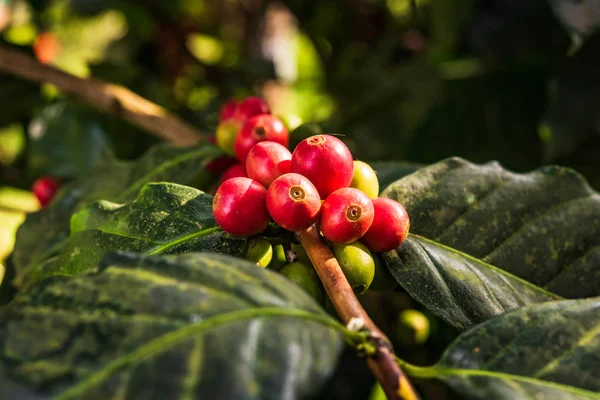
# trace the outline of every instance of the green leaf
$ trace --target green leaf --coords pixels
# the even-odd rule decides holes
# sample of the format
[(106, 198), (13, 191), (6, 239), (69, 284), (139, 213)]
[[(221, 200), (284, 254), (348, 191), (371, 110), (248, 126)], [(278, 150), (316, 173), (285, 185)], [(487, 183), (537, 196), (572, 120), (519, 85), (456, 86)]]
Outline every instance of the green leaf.
[(17, 233), (17, 240), (13, 256), (16, 274), (18, 278), (37, 267), (50, 258), (56, 255), (64, 244), (69, 234), (69, 224), (72, 214), (100, 199), (122, 203), (133, 200), (146, 183), (153, 182), (168, 181), (181, 184), (193, 185), (206, 164), (222, 153), (214, 146), (205, 144), (188, 148), (178, 148), (166, 145), (155, 146), (134, 162), (107, 162), (99, 164), (89, 176), (83, 177), (64, 187), (51, 204), (38, 213), (30, 214)]
[(600, 195), (592, 190), (581, 176), (569, 169), (552, 166), (524, 174), (511, 173), (494, 162), (478, 166), (458, 158), (452, 158), (421, 169), (391, 185), (382, 195), (397, 200), (405, 206), (411, 219), (411, 238), (395, 251), (383, 254), (391, 273), (408, 292), (447, 321), (463, 330), (492, 316), (527, 304), (557, 298), (547, 292), (570, 298), (600, 295), (600, 271), (597, 266), (600, 255)]
[(33, 176), (48, 174), (65, 179), (69, 179), (88, 175), (99, 160), (103, 157), (111, 154), (108, 139), (98, 117), (89, 112), (83, 107), (73, 103), (60, 102), (45, 106), (29, 125), (29, 134), (31, 141), (28, 153), (28, 165)]
[[(123, 253), (109, 256), (96, 270), (74, 278), (54, 277), (41, 282), (26, 294), (17, 297), (0, 315), (0, 387), (28, 388), (31, 393), (37, 392), (62, 399), (102, 398), (237, 399), (260, 399), (305, 398), (319, 390), (332, 373), (343, 345), (344, 327), (330, 317), (301, 289), (277, 273), (257, 267), (246, 261), (225, 255), (191, 253), (175, 256), (148, 256)], [(17, 393), (9, 390), (5, 398), (18, 398)]]
[(241, 256), (246, 248), (247, 239), (226, 234), (216, 223), (212, 213), (212, 196), (191, 187), (169, 183), (152, 183), (144, 186), (135, 200), (127, 204), (119, 204), (106, 201), (99, 201), (73, 215), (71, 219), (71, 236), (66, 240), (57, 256), (18, 277), (16, 284), (24, 289), (34, 282), (52, 275), (76, 275), (95, 265), (108, 254), (118, 250), (150, 254), (170, 254), (207, 251), (224, 253)]
[(376, 171), (378, 178), (380, 187), (380, 191), (382, 191), (392, 183), (403, 177), (412, 173), (425, 165), (399, 161), (375, 161), (368, 164)]
[(435, 378), (445, 382), (466, 399), (511, 399), (600, 399), (600, 310), (600, 297), (583, 300), (569, 300), (533, 305), (494, 318), (459, 336), (443, 355), (441, 361), (432, 367), (424, 368), (405, 365), (407, 373), (415, 378)]

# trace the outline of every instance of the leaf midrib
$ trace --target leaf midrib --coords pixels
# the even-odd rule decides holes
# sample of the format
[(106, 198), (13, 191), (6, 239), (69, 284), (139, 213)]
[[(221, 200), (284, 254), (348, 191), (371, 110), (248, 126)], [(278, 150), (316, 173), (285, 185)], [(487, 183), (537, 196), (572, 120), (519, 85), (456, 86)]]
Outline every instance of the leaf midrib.
[(54, 398), (56, 400), (78, 399), (89, 389), (100, 383), (128, 365), (132, 365), (158, 354), (175, 345), (198, 334), (221, 326), (256, 318), (291, 317), (315, 322), (336, 330), (343, 334), (345, 338), (356, 341), (364, 341), (363, 335), (357, 332), (350, 331), (340, 323), (329, 316), (294, 308), (266, 307), (254, 308), (234, 311), (207, 318), (197, 323), (188, 325), (164, 334), (140, 346), (126, 354), (110, 362), (100, 370), (93, 373)]

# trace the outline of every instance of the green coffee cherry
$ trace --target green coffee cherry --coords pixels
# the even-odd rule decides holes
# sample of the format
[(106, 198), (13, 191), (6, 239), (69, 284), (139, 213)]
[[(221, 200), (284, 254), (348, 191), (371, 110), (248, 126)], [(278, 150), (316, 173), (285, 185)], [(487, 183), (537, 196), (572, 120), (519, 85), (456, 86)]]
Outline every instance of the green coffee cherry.
[(299, 262), (293, 262), (283, 267), (280, 271), (280, 273), (296, 284), (304, 289), (309, 294), (320, 304), (324, 304), (325, 298), (325, 291), (319, 278), (318, 275), (312, 266), (308, 266)]
[(374, 261), (375, 267), (375, 271), (374, 278), (369, 288), (370, 290), (377, 291), (393, 291), (399, 285), (395, 278), (391, 275), (387, 268), (386, 268), (384, 260), (382, 260), (381, 255), (377, 253), (372, 253)]
[(379, 183), (377, 175), (370, 165), (362, 161), (354, 161), (354, 168), (353, 175), (350, 187), (356, 188), (364, 192), (369, 198), (373, 199), (379, 197)]
[(224, 151), (227, 155), (235, 156), (234, 145), (236, 139), (241, 128), (241, 123), (235, 120), (231, 119), (221, 122), (218, 126), (216, 132), (216, 142), (219, 148)]
[(273, 246), (273, 256), (271, 261), (268, 266), (269, 269), (272, 269), (276, 271), (279, 271), (287, 262), (283, 245), (275, 245), (277, 246)]
[(430, 331), (430, 323), (428, 318), (424, 314), (417, 310), (409, 309), (401, 312), (398, 317), (398, 323), (397, 325), (399, 338), (403, 344), (408, 347), (412, 346), (421, 345), (425, 343), (429, 337)]
[(332, 249), (334, 254), (350, 285), (357, 294), (362, 294), (369, 288), (373, 280), (375, 272), (375, 264), (371, 253), (366, 246), (359, 242), (354, 242), (346, 245), (340, 244), (334, 244)]
[(245, 258), (250, 261), (256, 263), (256, 265), (264, 268), (270, 263), (273, 257), (273, 249), (271, 245), (267, 239), (261, 237), (257, 237), (250, 240), (248, 247), (245, 254)]
[(297, 261), (305, 264), (311, 266), (313, 265), (306, 251), (302, 245), (296, 243), (292, 243), (291, 248), (294, 253), (296, 253), (296, 257), (295, 261)]

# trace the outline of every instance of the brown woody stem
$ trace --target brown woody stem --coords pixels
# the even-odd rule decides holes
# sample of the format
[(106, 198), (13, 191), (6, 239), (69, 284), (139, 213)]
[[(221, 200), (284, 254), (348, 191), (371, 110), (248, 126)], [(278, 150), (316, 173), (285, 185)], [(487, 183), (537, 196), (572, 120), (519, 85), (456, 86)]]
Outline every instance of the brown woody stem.
[(388, 399), (409, 400), (415, 400), (419, 398), (415, 390), (395, 360), (393, 348), (388, 338), (374, 323), (363, 308), (349, 284), (334, 255), (318, 232), (314, 225), (306, 230), (297, 233), (299, 238), (318, 274), (330, 299), (343, 322), (347, 324), (352, 321), (361, 320), (364, 329), (369, 332), (371, 340), (375, 347), (374, 352), (367, 355), (367, 363), (372, 372), (381, 385)]
[(52, 83), (62, 91), (73, 95), (93, 106), (99, 110), (122, 118), (155, 136), (170, 142), (178, 146), (189, 146), (206, 139), (211, 135), (203, 133), (172, 115), (165, 109), (119, 85), (109, 84), (93, 79), (83, 79), (46, 65), (41, 64), (31, 57), (18, 51), (4, 47), (0, 47), (0, 70), (33, 82), (43, 82)]

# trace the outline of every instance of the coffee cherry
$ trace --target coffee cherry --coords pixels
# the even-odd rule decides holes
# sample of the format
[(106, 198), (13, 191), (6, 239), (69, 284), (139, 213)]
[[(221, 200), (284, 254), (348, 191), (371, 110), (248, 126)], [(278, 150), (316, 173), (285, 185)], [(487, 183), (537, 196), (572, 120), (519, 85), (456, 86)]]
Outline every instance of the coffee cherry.
[(322, 234), (329, 240), (334, 243), (346, 244), (354, 242), (362, 237), (372, 224), (374, 215), (373, 202), (366, 194), (359, 190), (354, 188), (343, 188), (337, 190), (327, 197), (323, 203), (321, 208), (320, 227)]
[(412, 309), (402, 311), (399, 315), (397, 323), (398, 337), (402, 344), (408, 347), (413, 347), (417, 345), (421, 345), (425, 343), (429, 337), (430, 331), (430, 323), (428, 318), (420, 311)]
[(233, 118), (237, 112), (239, 105), (238, 101), (234, 99), (231, 99), (224, 103), (220, 110), (219, 117), (219, 122), (221, 122), (228, 119)]
[(303, 230), (315, 223), (318, 217), (321, 206), (321, 201), (317, 191), (313, 184), (305, 177), (298, 174), (289, 173), (280, 176), (271, 183), (266, 198), (267, 208), (274, 221), (282, 227), (290, 231), (296, 231)]
[(245, 254), (245, 258), (250, 261), (255, 263), (258, 266), (265, 268), (272, 261), (273, 255), (273, 250), (272, 246), (268, 240), (262, 237), (257, 237), (250, 240), (247, 248)]
[(371, 253), (366, 246), (359, 242), (355, 242), (350, 244), (333, 244), (332, 250), (348, 282), (357, 294), (362, 294), (369, 288), (373, 280), (375, 273), (375, 264)]
[(219, 123), (216, 132), (216, 143), (222, 151), (229, 155), (235, 155), (234, 144), (239, 133), (242, 125), (240, 122), (233, 119), (229, 119)]
[(253, 147), (258, 143), (262, 141), (269, 141), (276, 142), (287, 147), (289, 142), (289, 135), (287, 129), (279, 118), (269, 114), (262, 114), (251, 118), (244, 124), (234, 143), (234, 147), (235, 155), (241, 163), (245, 163), (248, 154)]
[(36, 58), (41, 64), (48, 64), (55, 60), (62, 48), (61, 42), (57, 36), (51, 33), (47, 32), (43, 32), (38, 35), (35, 40), (33, 46), (33, 51)]
[(250, 96), (241, 101), (238, 106), (234, 118), (240, 121), (244, 122), (254, 116), (262, 114), (271, 114), (271, 110), (269, 106), (262, 98), (255, 96)]
[(379, 182), (375, 171), (366, 163), (362, 161), (354, 161), (353, 175), (350, 187), (356, 188), (362, 191), (372, 199), (379, 197)]
[(220, 184), (230, 179), (238, 177), (248, 177), (245, 167), (241, 164), (237, 163), (230, 167), (225, 171), (221, 177), (220, 182)]
[(273, 270), (278, 271), (287, 263), (285, 252), (283, 245), (277, 245), (273, 247), (273, 256), (271, 261), (268, 266), (268, 268)]
[(375, 215), (371, 226), (367, 232), (363, 237), (362, 240), (371, 251), (378, 252), (390, 251), (396, 248), (402, 244), (408, 235), (410, 224), (409, 217), (404, 207), (394, 200), (387, 198), (377, 198), (372, 201)]
[(213, 199), (213, 211), (216, 222), (223, 230), (233, 235), (240, 236), (252, 236), (262, 232), (267, 226), (270, 218), (266, 206), (266, 189), (257, 182), (249, 178), (237, 177), (225, 181), (218, 189)]
[(36, 196), (42, 207), (47, 206), (54, 197), (60, 188), (60, 184), (57, 180), (50, 176), (43, 176), (34, 181), (31, 191)]
[(292, 155), (291, 171), (306, 176), (315, 186), (323, 199), (336, 190), (341, 188), (348, 187), (352, 180), (354, 166), (351, 152), (343, 142), (335, 137), (330, 135), (315, 135), (304, 140), (296, 147)]
[(325, 300), (325, 291), (317, 273), (312, 266), (308, 266), (299, 262), (293, 262), (283, 267), (279, 272), (293, 282), (302, 288), (315, 299), (318, 303), (323, 304)]
[(291, 154), (287, 148), (278, 143), (265, 141), (257, 143), (249, 152), (246, 161), (246, 170), (249, 177), (257, 181), (267, 188), (277, 177), (290, 172)]

